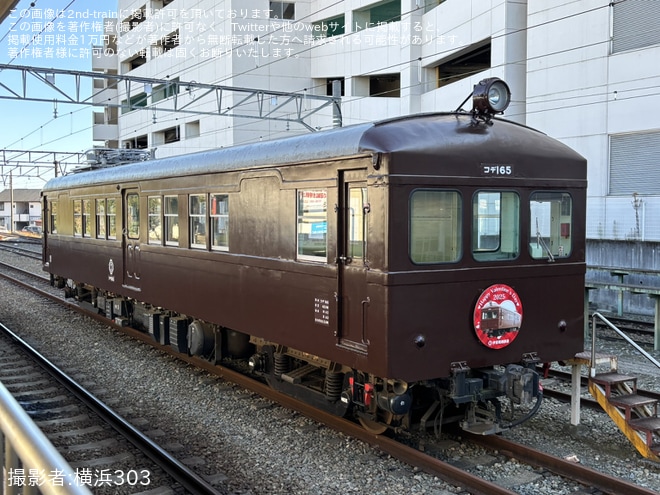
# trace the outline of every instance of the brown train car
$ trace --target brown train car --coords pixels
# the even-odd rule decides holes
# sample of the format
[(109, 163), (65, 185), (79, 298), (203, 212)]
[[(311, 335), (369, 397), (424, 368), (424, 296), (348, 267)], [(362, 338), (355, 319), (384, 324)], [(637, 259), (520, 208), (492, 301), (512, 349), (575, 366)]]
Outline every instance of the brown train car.
[[(182, 352), (221, 363), (227, 358), (248, 360), (252, 372), (266, 378), (271, 385), (339, 414), (351, 414), (373, 431), (409, 426), (423, 415), (429, 424), (435, 401), (457, 405), (466, 412), (462, 427), (483, 433), (503, 429), (498, 399), (507, 396), (521, 403), (540, 401), (535, 363), (567, 359), (583, 349), (583, 295), (585, 264), (586, 161), (574, 151), (538, 131), (496, 118), (488, 125), (463, 112), (413, 116), (273, 141), (72, 174), (49, 181), (43, 189), (44, 226), (44, 268), (67, 293), (118, 322), (139, 327)], [(499, 304), (507, 300), (525, 313), (514, 339), (489, 336), (481, 327), (480, 309), (490, 302)]]

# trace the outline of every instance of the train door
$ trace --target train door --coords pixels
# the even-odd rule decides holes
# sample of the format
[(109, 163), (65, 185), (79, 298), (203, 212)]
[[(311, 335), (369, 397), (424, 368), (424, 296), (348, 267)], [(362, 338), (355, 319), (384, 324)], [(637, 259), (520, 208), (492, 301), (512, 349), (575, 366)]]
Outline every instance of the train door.
[(123, 226), (122, 230), (124, 259), (124, 264), (123, 283), (124, 287), (140, 290), (140, 198), (137, 189), (128, 189), (123, 191)]
[(367, 234), (369, 205), (367, 195), (367, 186), (365, 180), (366, 170), (340, 171), (340, 203), (338, 224), (339, 230), (337, 251), (339, 308), (339, 345), (367, 354), (369, 342), (366, 332), (369, 299), (367, 295), (366, 277), (368, 266), (368, 257)]

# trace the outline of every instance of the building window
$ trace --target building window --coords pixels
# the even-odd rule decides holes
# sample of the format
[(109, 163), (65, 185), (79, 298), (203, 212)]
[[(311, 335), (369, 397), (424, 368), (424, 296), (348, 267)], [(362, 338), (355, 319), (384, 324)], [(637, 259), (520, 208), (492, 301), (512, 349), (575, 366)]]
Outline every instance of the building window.
[(106, 215), (107, 237), (109, 239), (116, 239), (116, 199), (107, 199), (106, 206)]
[(474, 258), (479, 261), (502, 260), (514, 259), (518, 257), (520, 240), (519, 203), (519, 196), (513, 192), (487, 191), (479, 191), (473, 197), (473, 219), (472, 250)]
[(156, 132), (153, 135), (153, 144), (155, 145), (166, 144), (180, 141), (180, 127), (178, 126), (173, 127)]
[(326, 95), (329, 96), (333, 96), (333, 82), (337, 79), (340, 83), (340, 96), (345, 96), (345, 78), (343, 77), (336, 77), (334, 78), (328, 78), (326, 81)]
[(441, 87), (471, 76), (488, 69), (491, 68), (491, 40), (489, 39), (472, 46), (468, 51), (464, 51), (441, 63), (437, 68), (437, 86)]
[(297, 207), (297, 249), (298, 259), (302, 260), (327, 262), (327, 191), (323, 190), (298, 190)]
[(635, 0), (623, 2), (612, 2), (613, 9), (612, 30), (612, 53), (615, 53), (652, 46), (660, 44), (660, 31), (658, 27), (658, 18), (660, 18), (660, 2)]
[(156, 57), (169, 51), (174, 49), (180, 45), (180, 40), (179, 31), (177, 30), (167, 35), (159, 40), (156, 44), (151, 47), (151, 51), (152, 57)]
[(412, 193), (410, 204), (410, 255), (413, 262), (419, 264), (456, 262), (461, 258), (462, 241), (461, 235), (462, 215), (461, 195), (457, 192), (437, 190), (419, 190)]
[(229, 224), (228, 195), (224, 194), (210, 194), (210, 217), (211, 223), (212, 249), (217, 250), (228, 250), (228, 232)]
[(147, 106), (147, 93), (141, 93), (131, 97), (130, 100), (122, 100), (121, 104), (121, 108), (122, 114), (128, 113), (138, 108)]
[(291, 2), (270, 2), (270, 19), (295, 20), (295, 4)]
[(179, 79), (178, 77), (172, 80), (172, 81), (165, 84), (154, 86), (152, 93), (152, 103), (158, 102), (176, 95), (180, 92)]
[(123, 147), (126, 149), (144, 149), (148, 148), (148, 135), (142, 135), (131, 139), (123, 141)]
[(73, 232), (74, 236), (81, 237), (83, 231), (82, 208), (82, 200), (73, 200)]
[(632, 196), (633, 194), (660, 195), (660, 169), (657, 165), (660, 152), (660, 131), (644, 132), (615, 135), (610, 135), (609, 195), (624, 196)]
[(529, 245), (532, 258), (539, 259), (553, 260), (558, 257), (570, 256), (572, 247), (572, 198), (568, 193), (560, 192), (537, 192), (530, 195), (530, 216), (531, 220)]
[(354, 32), (393, 22), (397, 22), (401, 20), (401, 0), (394, 0), (389, 2), (379, 2), (373, 7), (362, 10), (357, 10), (353, 12), (353, 16)]
[(178, 246), (179, 242), (179, 225), (178, 202), (178, 196), (164, 196), (164, 213), (165, 235), (165, 244), (168, 245)]
[(376, 97), (400, 97), (400, 74), (387, 74), (383, 75), (371, 76), (369, 82), (369, 96)]
[(161, 197), (148, 197), (148, 242), (151, 244), (162, 244), (162, 201)]
[(107, 235), (106, 228), (106, 204), (105, 199), (96, 199), (96, 237), (100, 239), (105, 239)]
[(124, 61), (122, 65), (123, 73), (128, 72), (133, 70), (147, 63), (146, 50), (144, 49), (132, 57)]
[(345, 34), (345, 17), (343, 14), (340, 16), (316, 22), (313, 23), (313, 36), (316, 38), (326, 38)]
[(146, 4), (141, 7), (131, 11), (131, 15), (124, 20), (121, 24), (121, 30), (123, 34), (135, 28), (140, 24), (146, 20)]
[(205, 249), (207, 246), (206, 237), (207, 239), (206, 219), (207, 213), (207, 200), (206, 195), (201, 194), (199, 195), (190, 195), (189, 202), (189, 213), (190, 237), (191, 247)]

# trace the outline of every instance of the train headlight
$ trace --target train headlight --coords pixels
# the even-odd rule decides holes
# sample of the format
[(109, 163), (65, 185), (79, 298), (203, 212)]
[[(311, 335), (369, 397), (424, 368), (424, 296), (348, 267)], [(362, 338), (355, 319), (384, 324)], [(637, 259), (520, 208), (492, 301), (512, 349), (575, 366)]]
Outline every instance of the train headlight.
[(473, 101), (473, 111), (479, 114), (500, 114), (504, 112), (510, 103), (511, 97), (511, 93), (507, 84), (499, 78), (494, 77), (482, 80), (475, 86), (472, 97)]

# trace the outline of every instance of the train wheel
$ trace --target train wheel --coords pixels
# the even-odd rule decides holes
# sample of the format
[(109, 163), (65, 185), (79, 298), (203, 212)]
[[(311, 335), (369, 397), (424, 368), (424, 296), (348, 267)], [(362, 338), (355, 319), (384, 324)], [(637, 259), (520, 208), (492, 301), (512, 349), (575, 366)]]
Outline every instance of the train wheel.
[(379, 421), (371, 420), (366, 418), (360, 417), (358, 418), (360, 423), (364, 429), (371, 433), (375, 435), (379, 435), (384, 433), (388, 428), (392, 421), (394, 416), (391, 412), (385, 411), (379, 411)]

